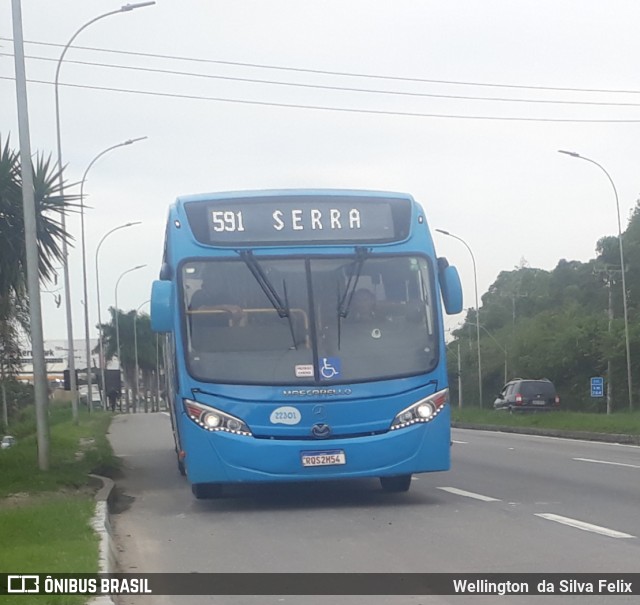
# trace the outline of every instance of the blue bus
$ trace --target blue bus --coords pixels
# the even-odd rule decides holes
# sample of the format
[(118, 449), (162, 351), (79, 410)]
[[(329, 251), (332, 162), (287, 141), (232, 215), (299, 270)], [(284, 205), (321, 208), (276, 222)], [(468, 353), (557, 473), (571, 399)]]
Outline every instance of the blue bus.
[(152, 284), (151, 328), (166, 335), (167, 391), (179, 471), (187, 476), (196, 499), (218, 497), (226, 484), (301, 481), (378, 477), (384, 491), (408, 491), (413, 473), (448, 470), (450, 463), (450, 413), (442, 314), (462, 311), (462, 294), (457, 270), (436, 254), (424, 211), (409, 194), (353, 190), (266, 190), (182, 196), (170, 207), (160, 278)]

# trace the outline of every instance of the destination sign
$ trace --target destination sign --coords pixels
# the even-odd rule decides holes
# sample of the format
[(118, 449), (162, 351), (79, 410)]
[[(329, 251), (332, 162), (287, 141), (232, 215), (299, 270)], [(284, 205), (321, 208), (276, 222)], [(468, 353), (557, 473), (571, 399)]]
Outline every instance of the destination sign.
[(214, 245), (319, 243), (360, 242), (386, 242), (404, 239), (408, 236), (411, 210), (410, 201), (406, 199), (353, 196), (304, 196), (266, 197), (259, 198), (243, 198), (198, 202), (187, 202), (185, 206), (191, 227), (196, 237), (200, 242)]

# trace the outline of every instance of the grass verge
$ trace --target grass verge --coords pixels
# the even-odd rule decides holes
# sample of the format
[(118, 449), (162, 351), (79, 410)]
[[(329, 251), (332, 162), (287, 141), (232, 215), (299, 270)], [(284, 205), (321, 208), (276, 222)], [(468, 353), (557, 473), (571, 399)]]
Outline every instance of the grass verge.
[[(13, 434), (20, 435), (17, 445), (0, 453), (0, 568), (8, 573), (53, 572), (92, 573), (98, 571), (98, 538), (91, 528), (90, 522), (95, 510), (94, 489), (90, 484), (89, 472), (112, 475), (119, 469), (106, 436), (112, 415), (102, 412), (89, 413), (81, 411), (78, 425), (73, 423), (69, 406), (53, 404), (50, 409), (50, 470), (44, 471), (38, 470), (35, 425), (30, 412), (14, 430)], [(61, 605), (79, 605), (86, 602), (89, 597), (77, 596), (34, 596), (28, 602)], [(2, 596), (2, 603), (24, 603), (24, 597)]]
[(564, 411), (540, 413), (518, 413), (510, 414), (504, 411), (484, 410), (476, 407), (462, 408), (452, 408), (452, 421), (491, 426), (500, 426), (527, 427), (586, 432), (634, 435), (640, 435), (640, 412), (618, 412), (610, 415), (591, 413)]
[[(56, 491), (63, 488), (80, 488), (87, 485), (89, 481), (88, 474), (92, 472), (107, 474), (113, 473), (117, 468), (117, 461), (113, 454), (106, 436), (112, 415), (104, 412), (94, 412), (89, 414), (84, 410), (80, 412), (78, 425), (73, 424), (70, 407), (52, 404), (49, 415), (50, 431), (50, 467), (48, 471), (39, 470), (37, 460), (37, 445), (35, 433), (35, 421), (30, 410), (15, 433), (18, 437), (18, 445), (0, 452), (0, 498), (12, 493), (25, 492), (32, 494), (45, 491)], [(26, 429), (30, 425), (31, 431)]]

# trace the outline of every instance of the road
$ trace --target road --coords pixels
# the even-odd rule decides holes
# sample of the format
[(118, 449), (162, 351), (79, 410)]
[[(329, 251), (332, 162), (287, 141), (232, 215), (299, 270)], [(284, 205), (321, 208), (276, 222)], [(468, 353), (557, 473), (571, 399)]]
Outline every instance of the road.
[[(117, 483), (126, 507), (112, 516), (121, 570), (127, 572), (505, 572), (640, 572), (640, 448), (535, 436), (453, 429), (452, 471), (415, 477), (409, 494), (383, 494), (376, 480), (286, 485), (236, 487), (219, 500), (195, 501), (185, 479), (177, 472), (168, 416), (164, 414), (116, 415), (109, 435), (116, 454), (124, 460), (124, 475)], [(353, 605), (387, 603), (399, 604), (494, 603), (496, 597), (484, 596), (347, 597), (153, 596), (154, 603), (238, 605), (262, 603), (308, 605), (338, 603)], [(554, 596), (553, 603), (635, 603), (638, 597), (567, 596)], [(519, 604), (549, 601), (544, 596), (502, 597)], [(121, 605), (148, 603), (148, 597), (122, 597)]]

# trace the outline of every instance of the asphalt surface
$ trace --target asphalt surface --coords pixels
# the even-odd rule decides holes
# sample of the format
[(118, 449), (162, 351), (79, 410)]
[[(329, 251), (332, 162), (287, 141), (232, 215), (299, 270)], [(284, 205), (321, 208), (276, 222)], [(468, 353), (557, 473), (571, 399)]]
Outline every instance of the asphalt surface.
[(578, 431), (572, 431), (564, 429), (554, 429), (530, 427), (490, 426), (458, 422), (451, 425), (456, 428), (480, 430), (496, 432), (522, 434), (583, 440), (631, 445), (640, 445), (640, 435), (605, 433)]
[[(408, 494), (383, 494), (376, 480), (238, 487), (228, 491), (221, 500), (195, 501), (186, 480), (177, 472), (168, 416), (161, 414), (116, 415), (109, 435), (115, 451), (124, 460), (124, 476), (116, 482), (120, 499), (111, 518), (122, 572), (448, 572), (517, 573), (528, 572), (601, 573), (640, 572), (640, 447), (464, 429), (453, 429), (452, 471), (416, 476)], [(241, 605), (262, 603), (329, 604), (390, 604), (495, 603), (495, 596), (338, 596), (153, 596), (153, 603)], [(638, 597), (556, 596), (552, 603), (636, 603)], [(550, 602), (545, 596), (504, 597), (501, 602), (527, 603)], [(150, 597), (121, 597), (120, 605), (148, 603)]]

